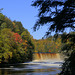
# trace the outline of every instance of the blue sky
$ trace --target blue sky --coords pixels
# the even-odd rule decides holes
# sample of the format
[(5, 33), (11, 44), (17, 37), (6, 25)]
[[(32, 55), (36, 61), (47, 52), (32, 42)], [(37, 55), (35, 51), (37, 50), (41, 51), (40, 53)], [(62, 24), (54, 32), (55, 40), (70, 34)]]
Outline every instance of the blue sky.
[[(33, 28), (34, 25), (38, 18), (37, 16), (38, 14), (38, 9), (34, 7), (31, 6), (33, 0), (0, 0), (0, 9), (3, 8), (2, 13), (12, 20), (12, 21), (16, 20), (17, 21), (21, 21), (21, 23), (22, 23), (24, 28), (28, 29), (28, 30), (35, 40), (36, 39), (41, 39), (45, 34), (48, 29), (48, 26), (45, 26), (41, 27), (38, 31), (34, 32), (32, 28)], [(69, 32), (69, 30), (67, 29), (64, 31)], [(52, 35), (54, 34), (53, 32)]]
[(37, 20), (38, 18), (37, 19), (38, 9), (36, 8), (31, 6), (32, 0), (0, 0), (0, 8), (3, 8), (2, 13), (12, 20), (13, 21), (14, 20), (23, 22), (22, 23), (24, 28), (28, 29), (28, 30), (35, 40), (36, 39), (40, 39), (44, 36), (46, 31), (47, 31), (48, 27), (47, 26), (41, 27), (38, 31), (34, 32), (32, 28)]

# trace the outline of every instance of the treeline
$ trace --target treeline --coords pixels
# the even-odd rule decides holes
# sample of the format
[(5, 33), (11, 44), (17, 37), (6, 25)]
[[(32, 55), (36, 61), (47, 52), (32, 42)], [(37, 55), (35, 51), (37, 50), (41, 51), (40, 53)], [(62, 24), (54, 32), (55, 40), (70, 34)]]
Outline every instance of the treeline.
[(35, 47), (35, 52), (47, 52), (58, 53), (61, 49), (62, 44), (61, 41), (61, 35), (57, 34), (53, 35), (55, 36), (51, 36), (45, 39), (35, 40), (34, 39)]
[(27, 61), (32, 60), (32, 53), (34, 50), (34, 45), (32, 41), (33, 38), (30, 34), (27, 29), (24, 28), (21, 22), (17, 21), (12, 21), (4, 15), (1, 13), (0, 14), (0, 64), (7, 63), (19, 63)]
[[(63, 33), (62, 34), (56, 34), (54, 36), (51, 36), (45, 39), (40, 39), (40, 40), (37, 40), (35, 39), (33, 40), (35, 45), (35, 51), (34, 52), (52, 52), (52, 53), (58, 53), (58, 52), (61, 52), (65, 54), (66, 53), (68, 55), (68, 53), (71, 53), (71, 50), (70, 51), (68, 50), (69, 52), (66, 52), (67, 51), (67, 49), (70, 49), (70, 47), (73, 48), (74, 50), (75, 46), (74, 46), (75, 44), (74, 44), (74, 39), (73, 38), (75, 37), (75, 32), (69, 32), (69, 33), (66, 33), (66, 32)], [(72, 39), (73, 39), (73, 40)], [(73, 46), (73, 47), (72, 47)], [(70, 54), (69, 55), (70, 55)]]
[(30, 34), (27, 29), (24, 28), (21, 22), (17, 21), (12, 21), (4, 15), (1, 12), (0, 15), (0, 64), (7, 63), (19, 63), (32, 60), (32, 56), (33, 52), (49, 52), (56, 53), (61, 52), (62, 49), (62, 52), (68, 56), (70, 56), (73, 50), (75, 51), (75, 41), (74, 43), (75, 36), (75, 32), (70, 32), (69, 34), (65, 33), (61, 34), (56, 34), (53, 36), (51, 36), (45, 39), (41, 39), (39, 40), (33, 39), (33, 38)]

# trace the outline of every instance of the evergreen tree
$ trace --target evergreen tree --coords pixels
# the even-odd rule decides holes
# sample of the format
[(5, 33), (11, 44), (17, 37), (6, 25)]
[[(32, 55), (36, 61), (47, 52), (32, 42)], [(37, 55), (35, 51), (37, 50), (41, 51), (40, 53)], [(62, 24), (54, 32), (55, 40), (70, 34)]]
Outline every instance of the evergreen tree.
[(32, 6), (35, 6), (39, 8), (39, 12), (38, 16), (39, 18), (35, 24), (33, 28), (35, 32), (40, 26), (44, 26), (43, 25), (48, 23), (49, 25), (49, 29), (47, 33), (47, 36), (51, 31), (60, 32), (61, 32), (65, 30), (65, 28), (71, 27), (70, 28), (74, 30), (75, 30), (75, 24), (74, 26), (75, 21), (74, 23), (75, 19), (75, 7), (74, 9), (75, 5), (75, 0), (63, 0), (65, 1), (61, 0), (37, 0), (33, 2)]

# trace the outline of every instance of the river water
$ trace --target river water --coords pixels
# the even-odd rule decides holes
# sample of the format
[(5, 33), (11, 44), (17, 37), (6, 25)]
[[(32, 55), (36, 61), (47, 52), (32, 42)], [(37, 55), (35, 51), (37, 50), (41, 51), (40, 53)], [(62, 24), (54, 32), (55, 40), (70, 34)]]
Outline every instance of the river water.
[(45, 60), (43, 61), (35, 61), (23, 63), (14, 65), (9, 65), (3, 68), (0, 68), (0, 75), (59, 75), (57, 74), (61, 72), (61, 69), (62, 61), (49, 61)]

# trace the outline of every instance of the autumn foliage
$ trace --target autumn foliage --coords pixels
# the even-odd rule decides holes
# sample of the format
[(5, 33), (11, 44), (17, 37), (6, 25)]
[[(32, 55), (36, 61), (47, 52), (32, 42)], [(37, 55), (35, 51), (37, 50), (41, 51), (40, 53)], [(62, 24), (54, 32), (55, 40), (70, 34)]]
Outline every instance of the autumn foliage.
[(32, 42), (31, 36), (27, 29), (24, 28), (21, 22), (17, 21), (12, 21), (1, 13), (0, 14), (0, 67), (1, 65), (1, 64), (6, 63), (4, 64), (9, 63), (7, 64), (19, 63), (27, 61), (32, 60), (32, 51), (34, 50), (34, 46)]
[(21, 37), (18, 33), (14, 33), (14, 35), (13, 36), (16, 43), (22, 43), (22, 41)]

